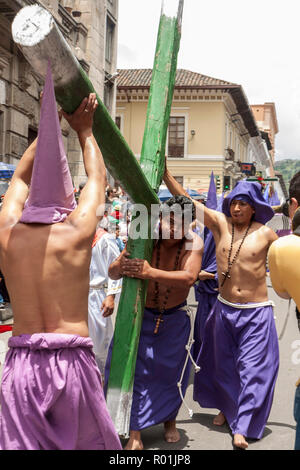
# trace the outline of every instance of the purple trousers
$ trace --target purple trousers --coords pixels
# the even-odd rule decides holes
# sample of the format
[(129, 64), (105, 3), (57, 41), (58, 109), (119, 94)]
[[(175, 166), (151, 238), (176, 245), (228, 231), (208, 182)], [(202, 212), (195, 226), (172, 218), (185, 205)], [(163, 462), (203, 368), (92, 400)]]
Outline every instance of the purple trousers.
[[(186, 302), (180, 305), (164, 311), (163, 322), (159, 327), (158, 333), (154, 334), (155, 325), (159, 312), (153, 309), (145, 308), (140, 336), (135, 372), (133, 392), (133, 399), (131, 413), (130, 430), (140, 430), (161, 423), (175, 419), (182, 404), (180, 393), (177, 385), (180, 380), (187, 353), (185, 346), (188, 342), (191, 327), (189, 317), (183, 308)], [(189, 360), (182, 381), (182, 395), (186, 393), (191, 365)], [(112, 341), (107, 359), (105, 379), (108, 383), (109, 372), (112, 350)]]
[[(154, 335), (155, 321), (159, 313), (151, 309), (145, 309), (142, 326), (135, 373), (130, 428), (132, 430), (140, 430), (157, 424), (176, 419), (180, 407), (182, 403), (177, 384), (180, 379), (187, 353), (185, 346), (187, 344), (190, 332), (190, 320), (185, 310), (181, 310), (181, 305), (167, 310), (163, 316), (164, 322), (160, 325), (158, 333)], [(182, 392), (184, 397), (187, 388), (191, 364), (189, 360), (184, 376), (182, 386)]]
[(106, 406), (99, 372), (92, 349), (93, 344), (90, 338), (61, 334), (48, 334), (23, 335), (11, 337), (8, 344), (10, 348), (6, 356), (3, 372), (0, 399), (1, 412), (0, 417), (0, 450), (118, 450), (122, 448)]
[(279, 366), (279, 352), (277, 334), (271, 305), (257, 307), (246, 304), (247, 308), (241, 308), (236, 303), (235, 307), (226, 305), (218, 299), (206, 322), (203, 341), (197, 362), (201, 369), (195, 376), (194, 387), (194, 398), (202, 407), (219, 409), (223, 412), (233, 434), (240, 434), (248, 438), (261, 439), (271, 408), (276, 380)]

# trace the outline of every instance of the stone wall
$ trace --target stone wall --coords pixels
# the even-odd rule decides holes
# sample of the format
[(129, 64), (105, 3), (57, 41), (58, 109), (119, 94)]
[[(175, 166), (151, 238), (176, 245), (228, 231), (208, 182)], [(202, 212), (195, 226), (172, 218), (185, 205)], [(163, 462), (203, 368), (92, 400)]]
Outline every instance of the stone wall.
[[(105, 56), (105, 49), (107, 17), (114, 21), (117, 32), (118, 0), (74, 0), (42, 0), (38, 1), (24, 0), (7, 0), (1, 2), (0, 25), (1, 30), (0, 45), (0, 161), (17, 164), (31, 140), (37, 133), (39, 121), (39, 94), (44, 85), (33, 71), (13, 41), (11, 34), (11, 24), (16, 13), (26, 4), (39, 3), (52, 13), (74, 53), (89, 76), (100, 98), (104, 99), (105, 82), (113, 75), (116, 69), (117, 33), (114, 38), (112, 59), (108, 65)], [(86, 179), (81, 151), (76, 134), (69, 128), (67, 122), (62, 120), (62, 129), (65, 146), (75, 187), (78, 188), (79, 183)], [(110, 113), (114, 116), (115, 90), (115, 85), (112, 80), (111, 85), (112, 94), (109, 107)]]

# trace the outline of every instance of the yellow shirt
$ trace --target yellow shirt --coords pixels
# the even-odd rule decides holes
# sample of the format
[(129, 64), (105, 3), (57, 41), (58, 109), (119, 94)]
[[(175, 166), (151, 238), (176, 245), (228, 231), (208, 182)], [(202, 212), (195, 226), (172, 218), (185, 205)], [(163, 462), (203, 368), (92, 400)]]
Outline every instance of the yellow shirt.
[[(299, 311), (300, 311), (300, 237), (296, 235), (288, 235), (280, 238), (274, 242), (272, 244), (269, 251), (268, 256), (270, 275), (273, 287), (279, 295), (288, 293), (289, 295), (295, 302)], [(300, 379), (295, 383), (297, 388), (300, 384)]]
[(282, 237), (272, 243), (268, 255), (270, 275), (273, 287), (279, 295), (288, 293), (289, 295), (295, 302), (299, 311), (300, 311), (300, 237), (296, 235), (287, 235), (289, 236)]

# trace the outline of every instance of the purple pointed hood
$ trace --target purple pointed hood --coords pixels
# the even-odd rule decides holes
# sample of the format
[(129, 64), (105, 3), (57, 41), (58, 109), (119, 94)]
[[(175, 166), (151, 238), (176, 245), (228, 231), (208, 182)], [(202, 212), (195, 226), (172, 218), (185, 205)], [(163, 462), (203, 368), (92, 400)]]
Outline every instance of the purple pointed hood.
[(274, 212), (270, 205), (265, 201), (260, 189), (260, 185), (256, 183), (244, 181), (239, 181), (234, 188), (230, 193), (224, 200), (222, 206), (222, 211), (227, 217), (231, 217), (230, 211), (230, 207), (231, 203), (234, 199), (244, 199), (254, 208), (255, 212), (254, 216), (254, 220), (262, 224), (266, 224), (274, 215)]
[(206, 206), (207, 208), (216, 210), (217, 208), (217, 195), (215, 181), (214, 175), (213, 171), (211, 172), (210, 183), (207, 198)]
[(71, 176), (67, 159), (64, 148), (57, 108), (50, 64), (49, 63), (41, 108), (41, 115), (38, 134), (38, 140), (36, 153), (34, 161), (29, 197), (26, 202), (20, 222), (25, 223), (32, 223), (51, 224), (63, 222), (66, 218), (76, 207), (74, 192)]

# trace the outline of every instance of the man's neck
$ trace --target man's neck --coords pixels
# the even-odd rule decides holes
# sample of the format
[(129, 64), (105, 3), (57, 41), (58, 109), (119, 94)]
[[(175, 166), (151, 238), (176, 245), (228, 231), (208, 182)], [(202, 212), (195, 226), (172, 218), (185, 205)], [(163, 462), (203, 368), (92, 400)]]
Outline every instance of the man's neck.
[(248, 228), (250, 223), (251, 223), (251, 219), (250, 221), (243, 223), (238, 223), (231, 221), (233, 222), (231, 222), (234, 227), (235, 230), (239, 232), (243, 232), (244, 231)]

